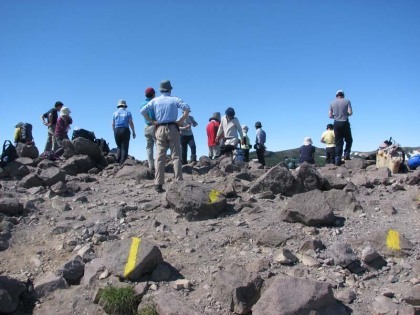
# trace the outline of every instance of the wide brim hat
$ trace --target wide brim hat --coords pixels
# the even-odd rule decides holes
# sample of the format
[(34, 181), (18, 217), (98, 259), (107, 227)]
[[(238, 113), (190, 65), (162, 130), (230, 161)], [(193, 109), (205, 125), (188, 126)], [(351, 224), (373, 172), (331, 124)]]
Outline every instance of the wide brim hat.
[(313, 144), (312, 139), (309, 137), (305, 137), (303, 143), (303, 145), (308, 145)]
[(214, 112), (212, 116), (212, 117), (209, 118), (209, 121), (214, 120), (216, 120), (220, 122), (221, 117), (221, 113), (219, 112)]
[(60, 111), (60, 116), (69, 115), (71, 112), (69, 108), (67, 107), (62, 107)]
[(170, 92), (173, 88), (170, 81), (168, 80), (163, 80), (164, 81), (161, 81), (159, 90), (161, 91), (159, 92)]
[(122, 107), (126, 108), (127, 106), (126, 101), (121, 99), (122, 100), (119, 100), (117, 107), (118, 108)]

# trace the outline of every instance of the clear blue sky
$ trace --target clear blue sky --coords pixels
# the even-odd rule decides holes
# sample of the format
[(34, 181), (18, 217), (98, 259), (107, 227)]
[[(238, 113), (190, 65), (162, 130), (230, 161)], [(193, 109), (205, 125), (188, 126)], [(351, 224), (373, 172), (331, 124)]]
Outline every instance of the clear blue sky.
[(241, 124), (249, 125), (251, 142), (255, 136), (254, 122), (260, 120), (267, 135), (267, 150), (276, 151), (299, 147), (306, 135), (312, 137), (316, 146), (323, 147), (318, 138), (331, 121), (328, 117), (329, 103), (334, 99), (336, 90), (343, 89), (353, 105), (354, 114), (351, 119), (355, 151), (370, 151), (376, 149), (379, 143), (391, 135), (405, 146), (418, 146), (420, 109), (416, 95), (420, 90), (420, 0), (399, 1), (281, 0), (254, 1), (236, 0), (143, 1), (31, 0), (0, 0), (0, 143), (13, 137), (14, 124), (21, 121), (33, 123), (36, 143), (42, 152), (46, 138), (46, 130), (39, 117), (59, 99), (72, 110), (73, 126), (95, 131), (96, 137), (103, 137), (115, 148), (111, 125), (112, 117), (119, 99), (125, 99), (133, 116), (138, 137), (130, 142), (130, 154), (139, 159), (145, 159), (144, 123), (139, 111), (144, 98), (144, 89), (150, 85), (157, 90), (160, 80), (170, 79), (174, 87), (173, 94), (180, 97), (191, 106), (192, 114), (199, 124), (194, 130), (199, 156), (207, 154), (206, 124), (213, 111), (224, 112), (228, 106), (234, 107)]

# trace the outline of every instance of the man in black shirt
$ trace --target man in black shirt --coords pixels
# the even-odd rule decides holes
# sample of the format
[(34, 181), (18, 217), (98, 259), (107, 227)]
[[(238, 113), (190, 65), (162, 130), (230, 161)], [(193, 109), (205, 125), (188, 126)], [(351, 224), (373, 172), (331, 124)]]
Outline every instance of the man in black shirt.
[(48, 135), (47, 140), (44, 151), (54, 151), (58, 149), (58, 146), (54, 135), (55, 131), (55, 127), (57, 122), (58, 116), (58, 111), (60, 111), (63, 106), (63, 102), (57, 101), (52, 109), (45, 113), (41, 116), (41, 119), (44, 125), (48, 127)]

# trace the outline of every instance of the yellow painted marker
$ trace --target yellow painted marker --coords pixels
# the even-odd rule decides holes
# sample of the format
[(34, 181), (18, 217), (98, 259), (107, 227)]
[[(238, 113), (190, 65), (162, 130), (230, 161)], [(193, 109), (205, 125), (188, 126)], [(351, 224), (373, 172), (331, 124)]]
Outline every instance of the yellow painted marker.
[(124, 272), (124, 277), (127, 277), (134, 269), (136, 265), (136, 260), (138, 251), (140, 247), (141, 242), (141, 238), (135, 237), (133, 237), (132, 240), (130, 249), (127, 261)]
[(218, 197), (220, 193), (219, 191), (212, 189), (209, 194), (210, 203), (213, 203), (217, 201), (218, 199)]
[(389, 229), (387, 235), (386, 244), (389, 249), (395, 250), (399, 250), (401, 249), (400, 244), (399, 232), (395, 230), (391, 229)]

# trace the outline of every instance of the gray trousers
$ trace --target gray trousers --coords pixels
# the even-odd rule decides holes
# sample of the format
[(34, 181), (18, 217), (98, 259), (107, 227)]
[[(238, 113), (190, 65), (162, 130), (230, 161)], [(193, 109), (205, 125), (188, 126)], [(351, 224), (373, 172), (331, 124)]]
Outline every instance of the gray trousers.
[(182, 180), (182, 164), (180, 158), (180, 153), (181, 149), (180, 142), (180, 134), (177, 126), (173, 124), (173, 125), (158, 126), (156, 132), (156, 140), (157, 156), (155, 162), (155, 167), (156, 171), (155, 176), (155, 185), (164, 185), (164, 179), (166, 159), (166, 154), (168, 149), (172, 150), (171, 151), (171, 155), (174, 167), (175, 179), (178, 180)]
[(48, 126), (48, 132), (47, 139), (44, 151), (54, 151), (58, 149), (59, 147), (58, 143), (57, 145), (57, 140), (55, 136), (55, 126), (57, 125), (50, 125), (52, 126)]
[(146, 140), (146, 149), (149, 169), (155, 169), (154, 160), (154, 147), (156, 139), (155, 136), (155, 126), (153, 125), (146, 125), (144, 129), (144, 133)]

